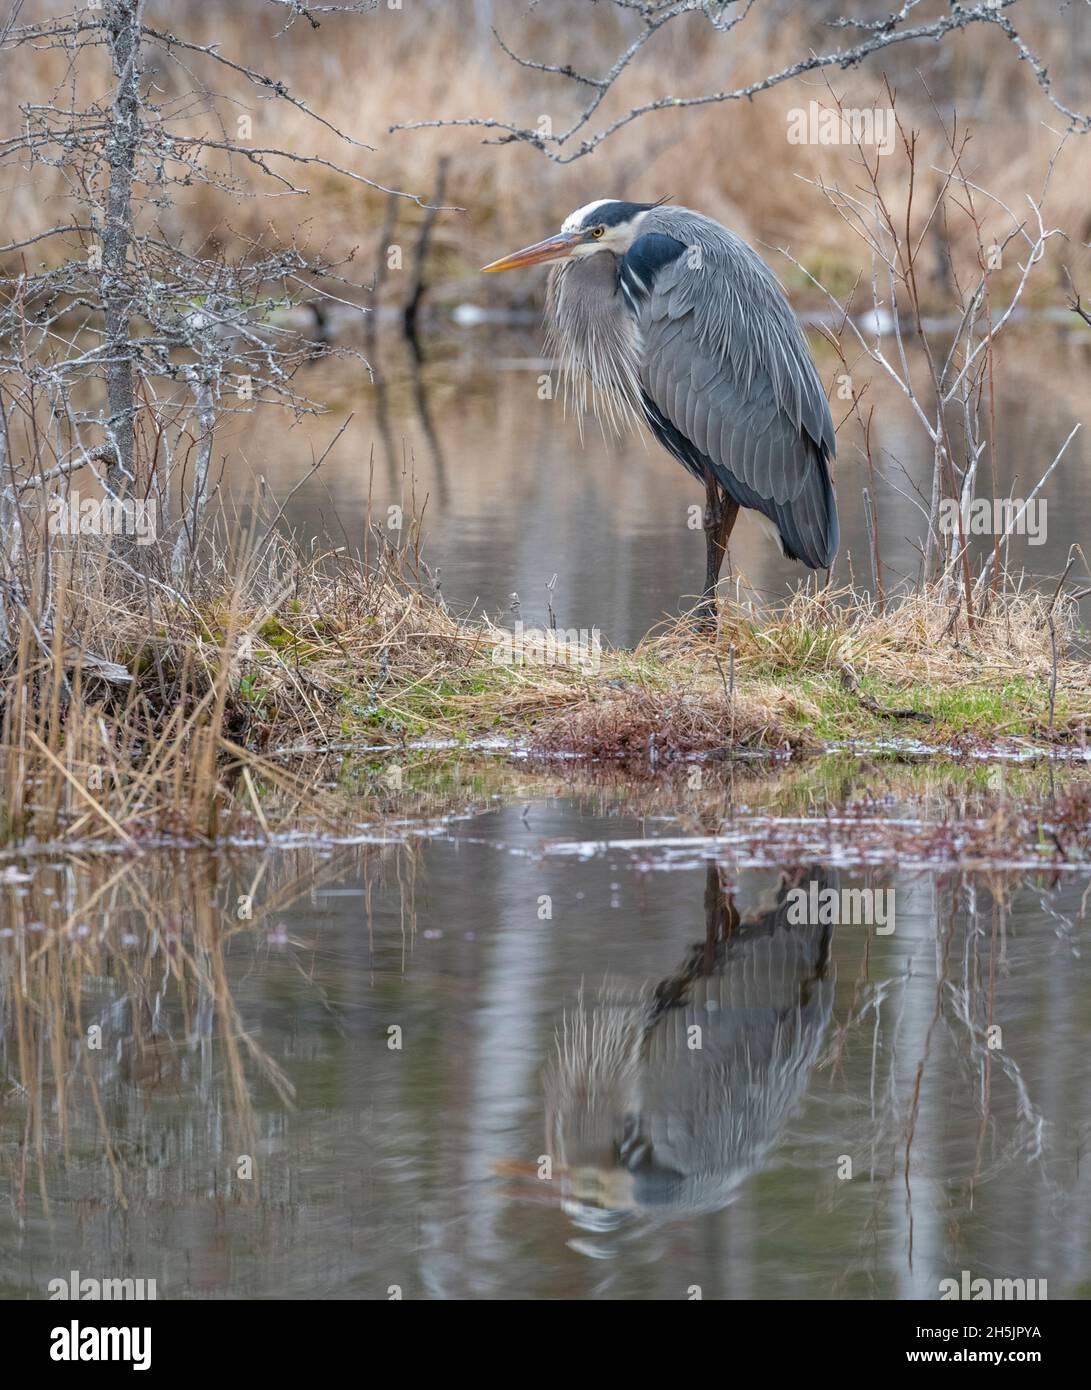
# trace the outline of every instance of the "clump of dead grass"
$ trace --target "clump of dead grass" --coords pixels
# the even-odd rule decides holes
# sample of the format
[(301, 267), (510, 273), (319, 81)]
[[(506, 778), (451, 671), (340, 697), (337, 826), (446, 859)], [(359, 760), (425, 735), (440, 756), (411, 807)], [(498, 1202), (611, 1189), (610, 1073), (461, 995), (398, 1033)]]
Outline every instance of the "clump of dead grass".
[(560, 752), (595, 758), (609, 756), (655, 760), (683, 758), (732, 746), (766, 746), (790, 741), (787, 731), (778, 724), (774, 708), (749, 693), (732, 698), (716, 691), (706, 695), (688, 690), (663, 693), (638, 686), (619, 691), (589, 692), (587, 698), (556, 714), (545, 716), (534, 737), (535, 747), (544, 752)]

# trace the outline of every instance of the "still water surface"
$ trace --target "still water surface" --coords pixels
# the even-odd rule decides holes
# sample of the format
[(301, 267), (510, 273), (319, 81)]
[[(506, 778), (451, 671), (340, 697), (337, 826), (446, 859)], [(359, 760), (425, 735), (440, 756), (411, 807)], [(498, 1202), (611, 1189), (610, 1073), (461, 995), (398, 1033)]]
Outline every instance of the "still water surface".
[[(380, 384), (371, 385), (360, 362), (320, 362), (302, 372), (298, 387), (329, 406), (329, 414), (292, 425), (270, 410), (236, 418), (217, 434), (217, 451), (227, 458), (223, 494), (245, 511), (260, 475), (278, 503), (289, 495), (341, 426), (352, 417), (325, 464), (290, 497), (285, 518), (298, 533), (322, 543), (361, 547), (370, 494), (373, 518), (385, 528), (391, 506), (423, 510), (424, 560), (456, 608), (482, 610), (504, 623), (546, 624), (549, 581), (559, 626), (600, 630), (604, 643), (627, 647), (693, 602), (705, 575), (700, 489), (684, 470), (652, 440), (605, 438), (592, 420), (581, 431), (558, 399), (541, 393), (557, 374), (540, 356), (542, 332), (487, 325), (430, 344), (424, 369), (415, 373), (401, 341), (381, 339), (374, 356)], [(839, 450), (836, 474), (842, 543), (834, 579), (873, 588), (862, 492), (869, 487), (878, 518), (884, 589), (890, 594), (917, 577), (924, 524), (919, 500), (930, 492), (932, 446), (904, 398), (880, 370), (863, 360), (852, 365), (852, 383), (871, 419), (871, 466), (848, 404), (833, 400)], [(979, 496), (1026, 498), (1086, 412), (1091, 336), (1046, 323), (1022, 326), (1001, 344), (996, 372), (996, 485), (988, 454), (982, 457)], [(1070, 547), (1091, 537), (1091, 438), (1084, 427), (1073, 439), (1046, 487), (1040, 545), (1013, 538), (1009, 565), (1042, 583), (1064, 571)], [(781, 600), (810, 572), (784, 559), (744, 511), (732, 537), (731, 568), (739, 596), (761, 602)], [(817, 333), (809, 337), (828, 389), (842, 368)], [(925, 399), (926, 363), (910, 354), (914, 381)], [(961, 418), (948, 421), (954, 448), (962, 437)], [(988, 553), (992, 541), (977, 540), (975, 553)], [(1077, 561), (1071, 583), (1085, 573)]]
[[(30, 881), (4, 883), (0, 973), (0, 1292), (39, 1299), (58, 1275), (156, 1278), (160, 1297), (458, 1298), (721, 1298), (937, 1297), (942, 1277), (1046, 1279), (1050, 1298), (1091, 1296), (1091, 1082), (1087, 872), (946, 872), (893, 865), (863, 872), (842, 850), (796, 865), (685, 844), (686, 818), (635, 812), (631, 800), (589, 794), (483, 808), (407, 843), (39, 866)], [(894, 889), (892, 933), (851, 923), (810, 927), (789, 922), (780, 869), (808, 885)], [(914, 814), (887, 803), (877, 816)]]

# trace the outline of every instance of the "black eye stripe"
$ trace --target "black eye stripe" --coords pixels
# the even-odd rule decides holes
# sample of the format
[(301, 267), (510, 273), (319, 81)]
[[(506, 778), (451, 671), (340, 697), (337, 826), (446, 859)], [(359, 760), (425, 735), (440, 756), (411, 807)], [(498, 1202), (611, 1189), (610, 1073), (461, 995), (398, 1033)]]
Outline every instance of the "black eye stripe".
[(636, 203), (610, 200), (603, 203), (587, 212), (581, 221), (581, 225), (584, 230), (599, 226), (605, 229), (631, 220), (640, 213), (648, 210), (654, 205), (650, 203)]

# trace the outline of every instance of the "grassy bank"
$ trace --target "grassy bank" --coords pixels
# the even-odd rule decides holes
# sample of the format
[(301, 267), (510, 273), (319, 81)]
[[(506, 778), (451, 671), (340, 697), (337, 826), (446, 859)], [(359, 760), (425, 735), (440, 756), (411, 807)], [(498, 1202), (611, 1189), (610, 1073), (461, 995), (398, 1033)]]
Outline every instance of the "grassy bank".
[[(126, 845), (161, 836), (203, 840), (367, 819), (414, 760), (437, 764), (483, 739), (504, 750), (617, 764), (644, 775), (683, 761), (793, 751), (801, 755), (854, 741), (904, 757), (920, 756), (920, 743), (950, 753), (1008, 756), (1014, 751), (1084, 750), (1091, 717), (1091, 671), (1077, 649), (1074, 605), (1032, 592), (981, 594), (970, 627), (955, 592), (927, 591), (882, 611), (854, 592), (798, 594), (779, 608), (758, 611), (722, 602), (715, 635), (688, 619), (651, 635), (633, 650), (579, 649), (528, 631), (516, 636), (484, 620), (458, 616), (428, 592), (427, 568), (416, 554), (377, 541), (368, 557), (304, 554), (271, 533), (184, 594), (161, 582), (121, 587), (106, 555), (80, 541), (54, 559), (52, 628), (44, 632), (28, 608), (10, 641), (0, 685), (0, 779), (6, 812), (2, 835), (9, 843), (106, 837)], [(366, 767), (349, 809), (337, 783), (345, 756)]]
[(479, 626), (451, 625), (452, 659), (392, 681), (371, 717), (376, 731), (402, 739), (501, 736), (537, 752), (650, 761), (746, 750), (818, 751), (833, 743), (895, 737), (984, 746), (1017, 739), (1050, 746), (1069, 742), (1082, 746), (1091, 713), (1091, 691), (1086, 664), (1067, 657), (1072, 632), (1060, 635), (1052, 720), (1049, 712), (1054, 663), (1046, 618), (1047, 600), (1035, 593), (997, 599), (969, 632), (953, 598), (934, 591), (912, 597), (886, 613), (848, 590), (829, 594), (800, 593), (780, 607), (760, 611), (722, 602), (715, 636), (689, 618), (647, 638), (634, 650), (603, 651), (593, 669), (576, 665), (571, 648), (558, 641), (552, 661), (543, 661), (544, 634), (512, 643)]

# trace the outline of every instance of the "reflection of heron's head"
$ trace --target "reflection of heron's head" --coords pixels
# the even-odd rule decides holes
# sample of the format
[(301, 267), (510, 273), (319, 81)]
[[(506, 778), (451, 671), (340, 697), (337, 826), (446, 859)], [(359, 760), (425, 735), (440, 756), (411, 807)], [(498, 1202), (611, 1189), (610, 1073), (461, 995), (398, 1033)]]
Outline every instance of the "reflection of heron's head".
[(548, 1143), (560, 1166), (554, 1173), (562, 1207), (579, 1227), (589, 1230), (614, 1230), (636, 1212), (669, 1207), (679, 1202), (686, 1175), (671, 1167), (661, 1165), (642, 1127), (639, 1112), (643, 1044), (641, 1030), (651, 999), (643, 993), (628, 1002), (606, 985), (600, 993), (597, 1007), (588, 1010), (581, 995), (576, 1009), (567, 1013), (553, 1062), (546, 1073)]
[(643, 1025), (646, 1006), (642, 990), (632, 996), (604, 984), (592, 1008), (587, 1005), (582, 986), (574, 1007), (564, 1013), (553, 1057), (546, 1070), (548, 1148), (560, 1170), (554, 1172), (562, 1206), (581, 1228), (594, 1230), (613, 1229), (637, 1206), (634, 1177), (628, 1161), (632, 1156), (632, 1106), (638, 1102)]
[[(650, 1217), (712, 1211), (727, 1204), (744, 1178), (762, 1163), (805, 1087), (832, 1009), (832, 984), (827, 973), (829, 926), (791, 924), (785, 909), (787, 878), (750, 914), (742, 918), (711, 876), (706, 897), (706, 936), (671, 977), (632, 991), (606, 984), (590, 1002), (581, 994), (564, 1016), (546, 1075), (547, 1147), (553, 1163), (553, 1191), (576, 1224), (587, 1230), (613, 1230), (638, 1214)], [(831, 877), (818, 868), (809, 873), (825, 888)]]
[(560, 1206), (565, 1213), (580, 1230), (597, 1233), (614, 1231), (627, 1222), (631, 1213), (639, 1207), (630, 1176), (624, 1169), (614, 1166), (592, 1164), (566, 1170), (560, 1176), (561, 1188)]

